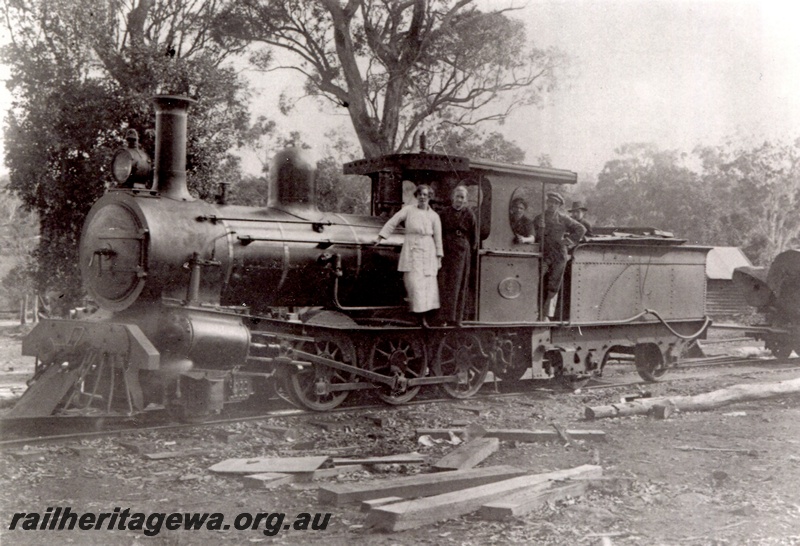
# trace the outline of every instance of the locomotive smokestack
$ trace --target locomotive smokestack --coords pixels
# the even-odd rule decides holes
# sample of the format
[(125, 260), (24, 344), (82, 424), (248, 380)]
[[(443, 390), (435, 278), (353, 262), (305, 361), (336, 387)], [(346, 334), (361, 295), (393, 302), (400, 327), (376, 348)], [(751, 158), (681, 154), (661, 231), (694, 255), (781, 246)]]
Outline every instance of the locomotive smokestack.
[(268, 206), (295, 212), (310, 211), (317, 212), (315, 188), (316, 163), (309, 151), (290, 147), (277, 152), (273, 159), (269, 174)]
[(187, 133), (187, 114), (188, 106), (197, 101), (183, 96), (161, 95), (155, 97), (154, 101), (156, 105), (156, 137), (154, 187), (164, 197), (177, 200), (190, 201), (195, 200), (189, 193), (187, 186), (186, 167)]

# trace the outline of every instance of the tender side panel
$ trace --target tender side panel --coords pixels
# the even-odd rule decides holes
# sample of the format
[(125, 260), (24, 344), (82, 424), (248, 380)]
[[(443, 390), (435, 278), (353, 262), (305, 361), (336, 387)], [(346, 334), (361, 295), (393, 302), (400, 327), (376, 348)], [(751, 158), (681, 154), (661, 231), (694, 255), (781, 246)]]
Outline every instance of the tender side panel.
[(665, 320), (701, 318), (705, 315), (705, 262), (707, 249), (698, 247), (596, 244), (588, 244), (576, 249), (572, 263), (570, 308), (572, 322), (625, 320), (647, 309), (657, 311)]

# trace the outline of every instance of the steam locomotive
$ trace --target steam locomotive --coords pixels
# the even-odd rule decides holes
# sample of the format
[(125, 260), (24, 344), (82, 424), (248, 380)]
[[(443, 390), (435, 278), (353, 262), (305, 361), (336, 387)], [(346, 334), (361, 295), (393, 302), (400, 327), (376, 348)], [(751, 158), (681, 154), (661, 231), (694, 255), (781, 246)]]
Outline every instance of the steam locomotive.
[(769, 267), (756, 267), (748, 266), (736, 268), (733, 274), (733, 281), (744, 295), (748, 304), (758, 310), (764, 317), (766, 324), (736, 328), (744, 330), (747, 335), (765, 342), (765, 348), (770, 350), (776, 358), (788, 358), (794, 350), (800, 357), (800, 250), (791, 249), (778, 254)]
[[(37, 357), (35, 376), (9, 417), (86, 414), (135, 414), (154, 407), (169, 407), (191, 418), (220, 412), (224, 404), (265, 396), (270, 384), (282, 387), (298, 405), (323, 412), (342, 404), (352, 391), (370, 390), (387, 403), (401, 404), (413, 399), (423, 386), (437, 385), (454, 398), (468, 398), (478, 391), (490, 372), (501, 381), (516, 381), (526, 374), (535, 379), (590, 377), (601, 373), (608, 359), (626, 355), (644, 379), (656, 381), (675, 363), (686, 346), (705, 332), (705, 262), (707, 250), (653, 229), (602, 229), (574, 249), (564, 279), (556, 321), (540, 320), (541, 250), (537, 244), (516, 244), (510, 218), (511, 202), (523, 196), (534, 209), (543, 207), (545, 190), (578, 181), (575, 172), (550, 168), (508, 164), (421, 152), (392, 155), (346, 163), (344, 173), (369, 177), (371, 214), (355, 215), (320, 212), (315, 203), (315, 164), (299, 149), (278, 151), (270, 171), (267, 208), (197, 201), (186, 188), (186, 140), (190, 99), (177, 96), (156, 96), (155, 164), (132, 143), (114, 156), (113, 173), (120, 183), (96, 202), (87, 216), (80, 241), (80, 266), (85, 288), (102, 310), (81, 320), (42, 320), (23, 341), (23, 354)], [(473, 253), (466, 319), (458, 325), (429, 327), (419, 324), (408, 311), (397, 262), (403, 238), (402, 229), (380, 245), (373, 244), (385, 220), (403, 205), (404, 192), (421, 183), (430, 184), (438, 196), (448, 196), (456, 185), (466, 185), (477, 221), (478, 249)]]

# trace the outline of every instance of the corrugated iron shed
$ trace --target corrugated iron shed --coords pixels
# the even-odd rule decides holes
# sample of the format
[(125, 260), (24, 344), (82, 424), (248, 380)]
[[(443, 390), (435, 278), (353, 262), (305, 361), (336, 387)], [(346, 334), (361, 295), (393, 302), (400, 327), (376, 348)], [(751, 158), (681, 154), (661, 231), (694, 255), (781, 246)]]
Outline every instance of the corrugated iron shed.
[(706, 313), (714, 319), (733, 318), (739, 315), (746, 315), (752, 311), (744, 296), (733, 282), (732, 277), (734, 268), (753, 265), (750, 261), (738, 247), (713, 247), (707, 256), (706, 271), (707, 290), (706, 295)]

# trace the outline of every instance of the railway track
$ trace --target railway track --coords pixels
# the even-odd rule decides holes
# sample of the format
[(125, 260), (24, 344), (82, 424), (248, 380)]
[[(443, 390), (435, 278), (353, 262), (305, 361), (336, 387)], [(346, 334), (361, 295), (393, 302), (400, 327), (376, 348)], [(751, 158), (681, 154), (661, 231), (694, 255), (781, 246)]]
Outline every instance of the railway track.
[[(229, 412), (227, 416), (198, 423), (178, 423), (164, 410), (153, 410), (134, 417), (84, 416), (56, 417), (16, 420), (0, 420), (0, 449), (54, 442), (64, 442), (119, 435), (132, 432), (170, 431), (221, 426), (244, 422), (292, 416), (320, 416), (318, 412), (292, 407), (283, 399), (273, 398), (273, 408), (235, 412)], [(641, 380), (632, 380), (636, 376), (634, 371), (620, 369), (629, 365), (609, 363), (605, 377), (559, 382), (523, 379), (513, 384), (504, 384), (489, 380), (470, 401), (483, 401), (524, 396), (537, 393), (556, 394), (619, 388), (642, 387), (654, 384)], [(730, 372), (723, 375), (735, 375), (800, 370), (800, 359), (747, 358), (723, 356), (689, 359), (683, 361), (658, 383), (664, 384), (706, 377), (695, 374), (694, 370), (705, 368), (748, 367), (745, 372)], [(325, 414), (335, 414), (397, 409), (410, 406), (465, 402), (431, 394), (411, 401), (401, 406), (388, 406), (381, 402), (339, 407)]]

